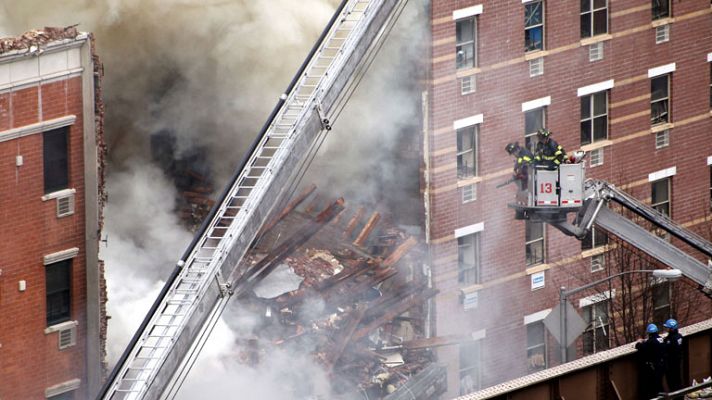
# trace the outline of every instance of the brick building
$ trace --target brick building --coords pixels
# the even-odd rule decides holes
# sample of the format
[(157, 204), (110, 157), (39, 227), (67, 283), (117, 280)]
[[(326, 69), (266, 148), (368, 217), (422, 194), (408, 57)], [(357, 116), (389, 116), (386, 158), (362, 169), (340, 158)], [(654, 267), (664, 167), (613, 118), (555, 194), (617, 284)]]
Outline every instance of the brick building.
[[(515, 187), (494, 188), (512, 174), (512, 159), (503, 151), (507, 142), (531, 143), (539, 126), (553, 130), (555, 139), (570, 152), (579, 149), (588, 151), (587, 176), (607, 180), (650, 203), (690, 229), (710, 232), (710, 204), (712, 188), (712, 5), (706, 0), (617, 0), (565, 1), (433, 0), (431, 6), (432, 44), (427, 106), (426, 175), (429, 232), (434, 286), (441, 291), (435, 302), (435, 333), (439, 335), (469, 335), (471, 342), (439, 348), (438, 357), (448, 365), (448, 398), (558, 364), (557, 344), (541, 323), (557, 303), (559, 286), (572, 288), (605, 277), (614, 258), (609, 255), (619, 247), (598, 231), (583, 244), (547, 226), (513, 220), (513, 212), (505, 205), (514, 198)], [(590, 324), (573, 350), (580, 356), (611, 346), (609, 318), (613, 318), (612, 302), (617, 296), (615, 287), (603, 293), (586, 292), (570, 301)], [(667, 283), (651, 287), (655, 323), (682, 310), (672, 301), (678, 294)], [(711, 306), (691, 293), (684, 325), (710, 317)]]
[(104, 201), (102, 171), (103, 160), (102, 109), (97, 86), (100, 68), (94, 54), (92, 38), (71, 28), (46, 28), (42, 31), (31, 31), (19, 37), (0, 39), (0, 210), (3, 229), (0, 233), (0, 367), (0, 399), (86, 399), (102, 380), (105, 336), (104, 283), (102, 266), (98, 259), (98, 241), (101, 229), (101, 209)]

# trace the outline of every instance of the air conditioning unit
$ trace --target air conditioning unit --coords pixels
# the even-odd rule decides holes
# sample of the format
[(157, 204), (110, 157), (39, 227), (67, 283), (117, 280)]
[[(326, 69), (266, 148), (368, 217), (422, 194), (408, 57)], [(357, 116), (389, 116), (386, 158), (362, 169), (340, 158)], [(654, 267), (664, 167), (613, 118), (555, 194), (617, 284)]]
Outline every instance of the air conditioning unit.
[(57, 212), (57, 218), (73, 215), (75, 210), (75, 193), (70, 193), (56, 198)]
[(72, 324), (74, 325), (58, 330), (58, 345), (59, 351), (76, 345), (76, 325)]

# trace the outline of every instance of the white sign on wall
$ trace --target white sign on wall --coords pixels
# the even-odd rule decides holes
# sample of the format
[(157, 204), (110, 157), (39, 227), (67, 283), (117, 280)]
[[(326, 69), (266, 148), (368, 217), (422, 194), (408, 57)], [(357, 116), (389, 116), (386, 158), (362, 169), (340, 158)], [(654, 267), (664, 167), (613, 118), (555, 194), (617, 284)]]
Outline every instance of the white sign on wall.
[(540, 271), (542, 272), (538, 272), (531, 275), (531, 289), (532, 291), (540, 289), (545, 287), (545, 271)]

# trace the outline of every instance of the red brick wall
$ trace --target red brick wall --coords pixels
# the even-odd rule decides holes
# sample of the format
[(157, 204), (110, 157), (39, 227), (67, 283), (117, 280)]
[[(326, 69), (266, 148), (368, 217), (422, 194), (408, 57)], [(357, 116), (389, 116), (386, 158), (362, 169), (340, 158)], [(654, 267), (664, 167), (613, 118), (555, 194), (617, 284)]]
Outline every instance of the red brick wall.
[[(683, 224), (704, 216), (709, 199), (709, 174), (706, 157), (712, 155), (712, 119), (709, 114), (709, 66), (705, 55), (712, 51), (712, 16), (708, 0), (673, 2), (673, 17), (669, 42), (656, 45), (649, 4), (646, 0), (609, 0), (609, 31), (614, 37), (604, 42), (604, 60), (588, 61), (588, 46), (580, 46), (578, 2), (549, 1), (546, 5), (546, 51), (543, 75), (530, 78), (524, 55), (524, 7), (521, 2), (436, 0), (432, 2), (432, 47), (430, 98), (430, 116), (431, 182), (431, 228), (434, 283), (441, 292), (436, 300), (436, 331), (438, 335), (467, 333), (486, 328), (483, 355), (483, 385), (488, 385), (526, 374), (526, 332), (523, 316), (552, 307), (558, 302), (558, 286), (573, 286), (605, 276), (589, 272), (589, 259), (553, 265), (546, 273), (546, 288), (532, 292), (525, 264), (524, 223), (515, 221), (506, 203), (513, 200), (514, 187), (495, 189), (495, 185), (509, 178), (512, 161), (502, 149), (510, 141), (524, 142), (524, 117), (520, 103), (551, 95), (551, 105), (547, 107), (547, 126), (554, 132), (556, 140), (570, 151), (580, 148), (579, 130), (580, 103), (577, 88), (615, 78), (615, 86), (609, 93), (609, 139), (615, 143), (605, 148), (605, 164), (586, 170), (589, 177), (602, 178), (617, 184), (639, 183), (630, 190), (640, 199), (650, 198), (649, 173), (677, 165), (673, 182), (672, 217)], [(457, 279), (457, 245), (453, 230), (483, 221), (486, 228), (481, 232), (483, 289), (479, 291), (479, 308), (463, 313)], [(483, 14), (478, 16), (479, 60), (475, 94), (461, 96), (455, 68), (455, 27), (452, 10), (483, 3)], [(485, 115), (479, 130), (479, 168), (483, 181), (477, 184), (477, 201), (462, 205), (460, 191), (453, 186), (457, 184), (454, 121), (477, 114)], [(672, 122), (677, 125), (670, 132), (670, 146), (656, 151), (654, 134), (647, 132), (631, 138), (627, 136), (650, 129), (650, 84), (647, 69), (675, 62), (677, 67), (672, 76)], [(547, 227), (547, 263), (551, 264), (581, 254), (581, 243)], [(450, 396), (458, 394), (457, 349), (439, 351), (440, 359), (449, 363)], [(689, 320), (688, 324), (711, 316), (709, 302)], [(551, 342), (550, 350), (556, 355), (556, 342)], [(550, 365), (557, 360), (552, 355)]]
[[(42, 399), (46, 388), (76, 378), (86, 381), (84, 353), (86, 324), (85, 309), (84, 203), (84, 185), (82, 99), (81, 77), (68, 79), (0, 94), (0, 131), (68, 115), (76, 115), (76, 122), (70, 127), (69, 150), (69, 187), (76, 189), (74, 215), (56, 218), (56, 200), (41, 201), (44, 194), (42, 133), (38, 133), (0, 143), (0, 218), (3, 228), (0, 232), (0, 320), (2, 324), (0, 331), (0, 399)], [(72, 264), (72, 288), (71, 319), (78, 321), (76, 346), (59, 351), (58, 346), (58, 333), (46, 334), (45, 269), (42, 256), (74, 247), (81, 249)], [(23, 155), (24, 166), (15, 167), (15, 155)], [(17, 285), (20, 280), (28, 282), (26, 291), (20, 292)]]

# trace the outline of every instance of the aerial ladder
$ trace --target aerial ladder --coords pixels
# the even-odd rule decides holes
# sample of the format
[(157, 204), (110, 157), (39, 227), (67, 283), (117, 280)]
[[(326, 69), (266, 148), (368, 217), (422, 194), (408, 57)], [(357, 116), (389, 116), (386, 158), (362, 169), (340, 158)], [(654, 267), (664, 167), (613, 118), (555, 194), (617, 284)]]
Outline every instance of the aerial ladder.
[(176, 395), (201, 349), (232, 295), (239, 290), (237, 267), (274, 208), (293, 191), (331, 126), (375, 56), (408, 0), (343, 0), (287, 89), (280, 99), (223, 192), (186, 251), (180, 259), (128, 346), (98, 394), (98, 399), (167, 399)]
[[(534, 167), (529, 175), (526, 202), (508, 204), (517, 211), (517, 218), (548, 223), (567, 235), (583, 240), (594, 225), (616, 236), (662, 263), (681, 271), (683, 275), (700, 285), (700, 289), (708, 295), (712, 294), (711, 266), (700, 261), (664, 238), (646, 229), (625, 216), (618, 211), (625, 209), (646, 220), (712, 259), (712, 244), (696, 234), (686, 229), (663, 214), (628, 194), (614, 185), (602, 180), (585, 179), (585, 170), (583, 162), (568, 164), (562, 164), (556, 169), (551, 169), (541, 166)], [(615, 203), (621, 207), (609, 207), (610, 203)], [(576, 213), (570, 222), (568, 215)]]

